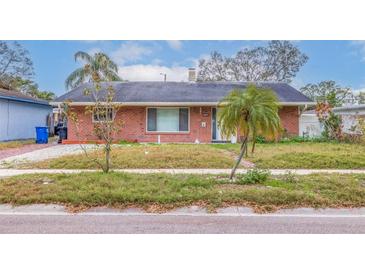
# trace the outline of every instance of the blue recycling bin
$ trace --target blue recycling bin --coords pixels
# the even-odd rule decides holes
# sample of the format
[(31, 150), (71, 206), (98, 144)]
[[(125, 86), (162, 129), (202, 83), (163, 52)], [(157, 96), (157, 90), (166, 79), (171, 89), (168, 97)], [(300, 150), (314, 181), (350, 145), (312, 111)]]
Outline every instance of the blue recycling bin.
[(48, 143), (48, 127), (36, 127), (36, 143), (39, 144), (44, 144)]

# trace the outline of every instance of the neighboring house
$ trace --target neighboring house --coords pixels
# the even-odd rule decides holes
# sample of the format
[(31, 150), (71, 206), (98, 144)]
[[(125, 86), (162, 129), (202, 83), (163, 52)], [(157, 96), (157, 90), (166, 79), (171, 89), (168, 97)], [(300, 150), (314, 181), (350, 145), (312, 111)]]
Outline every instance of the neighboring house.
[[(217, 122), (217, 106), (220, 100), (235, 88), (245, 88), (248, 83), (238, 82), (111, 82), (116, 92), (114, 101), (122, 106), (115, 116), (111, 112), (107, 118), (122, 120), (123, 124), (121, 131), (117, 138), (123, 140), (142, 142), (163, 142), (209, 143), (225, 141), (220, 134)], [(80, 141), (97, 140), (95, 136), (91, 135), (93, 123), (98, 122), (93, 115), (85, 114), (85, 107), (94, 103), (91, 97), (84, 95), (85, 88), (91, 88), (92, 84), (84, 84), (57, 98), (52, 104), (59, 107), (63, 101), (70, 101), (73, 110), (77, 113), (80, 125), (78, 133), (73, 122), (68, 121), (68, 139), (63, 143), (76, 143)], [(256, 83), (256, 85), (270, 88), (275, 91), (282, 106), (279, 112), (283, 126), (288, 134), (299, 135), (299, 106), (310, 105), (314, 103), (297, 90), (285, 83)], [(234, 142), (235, 138), (228, 140)], [(104, 87), (109, 84), (103, 83)]]
[(18, 92), (0, 89), (0, 141), (16, 140), (21, 139), (35, 138), (35, 126), (47, 126), (47, 119), (52, 112), (52, 108), (47, 101), (36, 99)]
[(323, 127), (321, 123), (320, 123), (317, 115), (314, 110), (310, 110), (308, 111), (304, 111), (301, 115), (299, 121), (299, 136), (308, 137), (320, 137), (323, 130)]
[[(358, 133), (354, 130), (358, 123), (359, 118), (365, 119), (365, 104), (361, 105), (350, 105), (341, 107), (337, 107), (333, 108), (333, 112), (341, 116), (343, 128), (343, 132), (350, 134)], [(320, 136), (324, 129), (322, 124), (319, 121), (317, 115), (314, 110), (312, 110), (303, 112), (300, 118), (299, 127), (299, 135), (303, 136), (316, 137)]]
[(334, 113), (335, 113), (341, 116), (343, 125), (343, 131), (346, 133), (356, 133), (352, 130), (357, 126), (358, 119), (361, 118), (365, 119), (365, 104), (361, 104), (363, 105), (354, 105), (339, 107), (333, 109)]

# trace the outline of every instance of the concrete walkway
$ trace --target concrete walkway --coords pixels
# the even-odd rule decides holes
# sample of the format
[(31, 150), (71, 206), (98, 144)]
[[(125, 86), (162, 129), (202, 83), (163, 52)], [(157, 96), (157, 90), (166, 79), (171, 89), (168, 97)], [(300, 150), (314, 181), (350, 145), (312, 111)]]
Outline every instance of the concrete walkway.
[[(114, 172), (138, 173), (139, 174), (163, 173), (172, 174), (210, 174), (214, 175), (221, 174), (228, 174), (232, 171), (229, 169), (115, 169)], [(0, 169), (0, 177), (6, 177), (27, 174), (37, 174), (41, 173), (46, 174), (71, 174), (85, 172), (99, 172), (102, 170), (75, 169)], [(282, 175), (286, 174), (290, 172), (297, 175), (307, 175), (317, 173), (328, 173), (351, 174), (365, 174), (365, 170), (355, 170), (333, 169), (272, 169), (268, 171), (270, 171), (272, 175)], [(240, 169), (236, 171), (239, 174), (243, 174), (247, 172), (247, 169)]]

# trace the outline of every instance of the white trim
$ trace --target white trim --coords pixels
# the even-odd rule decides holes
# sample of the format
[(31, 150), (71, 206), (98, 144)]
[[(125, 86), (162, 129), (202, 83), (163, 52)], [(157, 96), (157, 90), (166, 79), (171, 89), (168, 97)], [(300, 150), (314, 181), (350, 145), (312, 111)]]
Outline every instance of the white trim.
[(94, 114), (94, 109), (91, 114), (92, 116), (92, 123), (98, 123), (109, 122), (113, 122), (115, 118), (116, 114), (115, 109), (113, 108), (111, 108), (112, 112), (112, 120), (100, 121), (95, 120), (94, 117), (95, 119)]
[(213, 108), (217, 108), (212, 106), (210, 110), (211, 111), (210, 115), (211, 119), (210, 118), (211, 122), (211, 132), (210, 136), (211, 142), (214, 141), (213, 138), (213, 129), (214, 131), (213, 124)]
[[(187, 106), (218, 106), (219, 102), (113, 102), (113, 104), (124, 106), (147, 106), (151, 107), (158, 106), (158, 107), (169, 106), (174, 107), (172, 106), (179, 107), (182, 105)], [(289, 106), (310, 105), (316, 105), (316, 103), (314, 102), (279, 102), (280, 105), (285, 106)], [(95, 105), (95, 102), (72, 102), (68, 104), (71, 106), (86, 106)], [(63, 102), (61, 102), (50, 102), (50, 105), (55, 106), (59, 106), (57, 105)]]
[[(190, 107), (185, 106), (171, 107), (157, 107), (151, 106), (153, 107), (146, 107), (146, 120), (145, 118), (146, 124), (146, 133), (154, 133), (171, 134), (189, 134), (190, 132)], [(154, 108), (159, 109), (157, 108), (164, 109), (177, 109), (184, 108), (188, 109), (188, 131), (149, 131), (148, 128), (148, 109), (151, 109), (149, 108)]]

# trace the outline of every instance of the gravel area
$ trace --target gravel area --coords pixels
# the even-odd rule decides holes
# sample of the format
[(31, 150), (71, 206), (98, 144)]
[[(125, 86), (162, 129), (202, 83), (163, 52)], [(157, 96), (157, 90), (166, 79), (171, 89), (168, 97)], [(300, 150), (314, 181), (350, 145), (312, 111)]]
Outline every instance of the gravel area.
[[(60, 157), (66, 155), (83, 153), (82, 149), (79, 144), (71, 145), (63, 145), (55, 145), (40, 149), (35, 150), (28, 152), (4, 158), (0, 160), (0, 168), (10, 167), (14, 164), (25, 163), (29, 162), (40, 161)], [(89, 144), (91, 145), (83, 145), (87, 150), (91, 150), (101, 148), (97, 146)]]

